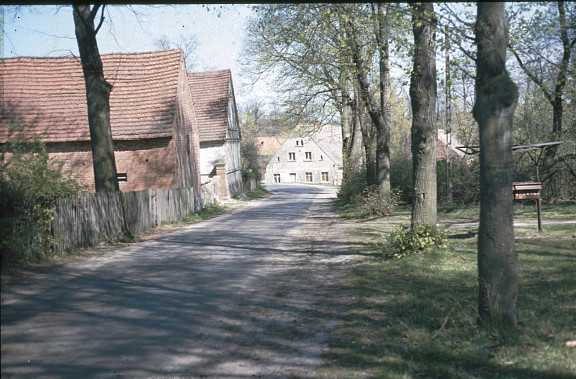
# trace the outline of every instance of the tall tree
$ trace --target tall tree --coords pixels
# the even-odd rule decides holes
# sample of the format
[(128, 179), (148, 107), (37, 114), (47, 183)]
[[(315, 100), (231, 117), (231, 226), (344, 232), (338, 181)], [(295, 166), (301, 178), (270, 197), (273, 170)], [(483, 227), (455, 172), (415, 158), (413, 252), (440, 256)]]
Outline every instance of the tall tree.
[[(384, 108), (389, 107), (390, 87), (388, 55), (389, 29), (389, 5), (351, 4), (272, 4), (258, 7), (257, 17), (249, 27), (248, 48), (244, 54), (259, 79), (265, 72), (274, 73), (276, 81), (282, 83), (281, 90), (288, 95), (294, 108), (325, 111), (327, 103), (339, 111), (344, 135), (350, 134), (352, 138), (345, 138), (343, 149), (345, 157), (351, 154), (353, 135), (357, 126), (362, 126), (363, 145), (368, 147), (366, 161), (370, 167), (367, 171), (367, 183), (380, 184), (383, 192), (389, 192), (389, 169), (390, 111)], [(366, 110), (372, 122), (365, 122), (359, 112)], [(380, 83), (371, 80), (375, 75)]]
[(155, 41), (155, 46), (161, 50), (178, 49), (182, 50), (182, 53), (185, 61), (186, 67), (188, 71), (192, 71), (196, 65), (197, 61), (196, 56), (198, 45), (198, 40), (196, 36), (192, 35), (186, 36), (182, 35), (176, 40), (170, 40), (167, 36), (163, 35), (161, 38)]
[(357, 5), (344, 4), (340, 6), (341, 21), (347, 38), (347, 43), (355, 69), (354, 74), (360, 92), (360, 96), (375, 128), (376, 148), (375, 154), (376, 160), (375, 165), (376, 173), (375, 178), (382, 194), (387, 194), (390, 190), (390, 106), (389, 102), (390, 96), (390, 78), (388, 62), (389, 57), (388, 34), (388, 5), (378, 4), (374, 10), (372, 19), (376, 44), (375, 48), (378, 54), (379, 81), (378, 85), (380, 100), (379, 103), (371, 90), (371, 84), (369, 78), (371, 67), (370, 63), (373, 46), (362, 44), (361, 40), (363, 24), (365, 23), (365, 18), (360, 17), (361, 13)]
[(411, 223), (413, 227), (417, 224), (431, 226), (435, 231), (437, 218), (436, 151), (437, 138), (436, 123), (436, 107), (437, 95), (436, 78), (435, 35), (437, 22), (433, 3), (412, 3), (411, 6), (414, 41), (413, 69), (410, 82), (410, 94), (412, 109), (411, 143), (413, 160), (413, 199)]
[(504, 3), (485, 3), (479, 2), (477, 6), (477, 19), (475, 28), (477, 49), (475, 90), (477, 99), (472, 113), (479, 124), (480, 136), (480, 189), (481, 204), (478, 249), (479, 299), (478, 310), (480, 321), (502, 337), (507, 338), (515, 336), (517, 328), (516, 307), (518, 288), (518, 262), (514, 244), (512, 183), (513, 179), (512, 136), (513, 117), (518, 99), (518, 91), (506, 69), (506, 51), (508, 43), (508, 30), (505, 14)]
[[(110, 122), (110, 113), (109, 98), (112, 87), (104, 78), (103, 67), (96, 40), (96, 36), (104, 20), (104, 5), (95, 4), (91, 9), (90, 5), (77, 4), (72, 6), (75, 26), (75, 32), (85, 80), (87, 98), (88, 114), (96, 192), (106, 192), (119, 191)], [(96, 28), (94, 21), (100, 9), (102, 11), (99, 23)]]
[[(546, 4), (544, 10), (535, 10), (531, 7), (529, 11), (530, 15), (528, 19), (520, 18), (515, 18), (516, 22), (515, 38), (509, 45), (510, 50), (525, 73), (541, 90), (553, 109), (552, 132), (554, 138), (562, 137), (563, 123), (564, 92), (568, 79), (569, 63), (576, 44), (576, 19), (574, 14), (567, 16), (567, 4), (563, 1), (559, 1), (552, 4)], [(540, 44), (539, 48), (535, 48), (534, 44)]]

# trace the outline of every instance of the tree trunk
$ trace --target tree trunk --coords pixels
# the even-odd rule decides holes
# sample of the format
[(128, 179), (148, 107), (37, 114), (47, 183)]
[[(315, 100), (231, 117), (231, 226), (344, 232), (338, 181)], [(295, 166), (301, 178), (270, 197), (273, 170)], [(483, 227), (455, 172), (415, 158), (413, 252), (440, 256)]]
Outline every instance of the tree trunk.
[(389, 174), (390, 166), (390, 152), (389, 147), (390, 125), (386, 121), (383, 115), (383, 112), (374, 96), (370, 91), (370, 84), (368, 78), (369, 69), (363, 58), (361, 44), (359, 38), (358, 31), (353, 24), (352, 20), (352, 16), (346, 6), (342, 6), (341, 10), (350, 16), (345, 19), (344, 24), (348, 39), (348, 43), (351, 50), (353, 63), (355, 67), (354, 73), (358, 86), (361, 98), (364, 104), (372, 122), (376, 129), (375, 135), (376, 141), (376, 148), (374, 154), (376, 160), (374, 169), (376, 178), (375, 184), (379, 186), (382, 194), (387, 194), (390, 190), (390, 178)]
[(446, 157), (446, 204), (453, 204), (453, 186), (452, 177), (453, 173), (452, 154), (451, 148), (452, 146), (451, 107), (451, 84), (450, 61), (450, 51), (449, 44), (448, 27), (446, 27), (445, 32), (445, 119), (446, 117), (445, 123), (446, 143), (445, 147)]
[(361, 102), (356, 95), (353, 108), (354, 116), (353, 125), (357, 125), (357, 128), (361, 131), (362, 139), (362, 144), (365, 158), (366, 174), (366, 182), (368, 186), (374, 185), (378, 184), (377, 168), (376, 159), (376, 154), (374, 146), (375, 144), (374, 129), (373, 125), (369, 125), (365, 118), (365, 110)]
[(413, 3), (411, 7), (415, 49), (414, 56), (414, 68), (411, 76), (410, 89), (412, 112), (411, 144), (413, 159), (413, 201), (411, 223), (413, 228), (416, 224), (431, 226), (434, 231), (436, 229), (437, 213), (436, 146), (437, 140), (436, 123), (436, 103), (437, 99), (435, 53), (435, 42), (436, 20), (432, 3)]
[(505, 64), (508, 35), (504, 7), (504, 3), (478, 3), (478, 12), (476, 24), (476, 42), (478, 50), (476, 62), (476, 101), (473, 111), (474, 116), (479, 125), (480, 137), (480, 193), (481, 207), (478, 246), (479, 300), (478, 310), (480, 322), (505, 339), (515, 336), (517, 327), (516, 310), (518, 287), (518, 262), (514, 244), (512, 182), (513, 178), (512, 137), (513, 117), (518, 98), (518, 90), (506, 71)]
[(389, 148), (391, 117), (390, 94), (389, 46), (388, 39), (389, 32), (388, 25), (388, 4), (377, 3), (377, 15), (378, 21), (377, 26), (377, 39), (379, 55), (379, 60), (380, 78), (379, 82), (380, 94), (380, 106), (382, 118), (382, 123), (377, 130), (376, 156), (378, 175), (378, 183), (381, 193), (385, 194), (390, 192), (390, 146)]
[(103, 67), (97, 45), (96, 36), (98, 29), (94, 27), (94, 19), (100, 6), (96, 5), (91, 10), (89, 5), (73, 5), (73, 11), (76, 37), (78, 45), (85, 81), (87, 98), (88, 114), (93, 163), (95, 186), (97, 192), (119, 191), (110, 123), (110, 116), (109, 97), (112, 86), (104, 79)]

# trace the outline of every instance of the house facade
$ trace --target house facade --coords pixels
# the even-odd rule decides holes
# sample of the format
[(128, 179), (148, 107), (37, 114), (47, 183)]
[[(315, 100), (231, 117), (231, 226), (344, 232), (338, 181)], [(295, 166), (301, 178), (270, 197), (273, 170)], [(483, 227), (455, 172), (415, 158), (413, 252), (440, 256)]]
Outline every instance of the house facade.
[(221, 199), (233, 197), (243, 192), (240, 146), (241, 142), (241, 133), (238, 118), (232, 79), (230, 70), (220, 70), (216, 71), (188, 73), (188, 77), (194, 100), (200, 136), (200, 167), (202, 184), (212, 186), (215, 193)]
[[(199, 132), (182, 52), (178, 49), (150, 53), (102, 55), (105, 78), (112, 86), (110, 97), (110, 119), (117, 171), (127, 179), (119, 183), (121, 191), (163, 188), (192, 187), (201, 193)], [(76, 57), (42, 58), (19, 57), (0, 60), (3, 84), (2, 113), (0, 117), (0, 144), (5, 144), (9, 138), (20, 136), (27, 138), (37, 136), (45, 142), (50, 156), (62, 161), (62, 169), (80, 182), (90, 192), (95, 191), (84, 79), (80, 60)], [(11, 128), (15, 125), (20, 125), (19, 131)]]
[(282, 183), (337, 184), (341, 184), (343, 169), (342, 150), (342, 136), (340, 126), (332, 125), (314, 126), (314, 130), (297, 132), (292, 136), (286, 139), (267, 164), (264, 179), (265, 184)]

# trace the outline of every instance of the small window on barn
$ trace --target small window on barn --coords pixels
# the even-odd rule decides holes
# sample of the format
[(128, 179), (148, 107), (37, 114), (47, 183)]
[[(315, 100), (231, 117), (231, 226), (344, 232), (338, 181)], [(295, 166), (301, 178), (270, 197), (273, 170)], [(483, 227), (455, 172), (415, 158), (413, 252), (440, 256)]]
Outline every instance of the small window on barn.
[(305, 152), (305, 159), (308, 160), (312, 160), (312, 152)]
[(305, 177), (305, 181), (308, 182), (313, 182), (313, 176), (311, 172), (306, 172)]
[(323, 155), (320, 155), (320, 160), (323, 161)]
[(278, 155), (277, 160), (279, 163), (280, 161), (280, 157)]
[(289, 154), (288, 152), (288, 157), (289, 161), (294, 161), (296, 160), (295, 155), (295, 153), (294, 152), (290, 152)]

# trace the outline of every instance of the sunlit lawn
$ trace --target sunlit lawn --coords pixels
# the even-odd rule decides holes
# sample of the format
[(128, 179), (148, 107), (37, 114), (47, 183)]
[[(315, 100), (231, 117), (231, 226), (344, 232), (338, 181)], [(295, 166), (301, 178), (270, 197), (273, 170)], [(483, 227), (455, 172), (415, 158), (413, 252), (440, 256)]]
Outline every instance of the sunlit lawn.
[[(391, 229), (390, 224), (409, 223), (410, 208), (402, 208), (393, 216), (363, 221), (354, 217), (352, 209), (339, 208), (343, 217), (357, 222), (357, 227), (349, 238), (353, 249), (366, 258), (352, 269), (350, 294), (355, 298), (345, 315), (345, 321), (332, 336), (330, 351), (324, 355), (332, 364), (322, 375), (336, 377), (371, 377), (394, 378), (430, 377), (447, 378), (576, 378), (576, 349), (567, 347), (565, 342), (576, 340), (576, 224), (546, 224), (546, 220), (575, 220), (575, 204), (544, 206), (544, 233), (539, 233), (534, 226), (516, 228), (516, 248), (519, 258), (520, 271), (519, 294), (517, 310), (520, 334), (519, 343), (501, 346), (476, 324), (477, 286), (476, 250), (477, 228), (450, 228), (450, 244), (447, 249), (424, 256), (414, 256), (398, 260), (384, 260), (378, 250), (384, 237)], [(440, 207), (438, 215), (440, 223), (454, 224), (478, 221), (479, 207)], [(515, 221), (536, 220), (535, 206), (531, 203), (525, 205), (515, 205)]]

